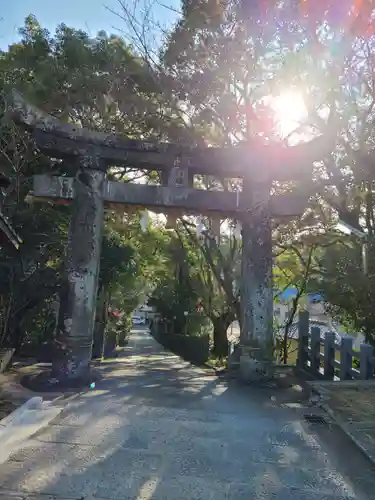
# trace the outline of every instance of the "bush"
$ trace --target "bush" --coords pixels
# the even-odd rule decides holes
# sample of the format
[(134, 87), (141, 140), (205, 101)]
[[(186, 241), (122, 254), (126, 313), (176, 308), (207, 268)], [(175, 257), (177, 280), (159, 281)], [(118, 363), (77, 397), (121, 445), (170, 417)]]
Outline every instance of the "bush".
[(352, 367), (355, 369), (359, 370), (360, 368), (360, 360), (357, 358), (353, 358), (352, 363)]
[(119, 318), (115, 317), (110, 317), (107, 322), (107, 328), (105, 333), (104, 352), (104, 357), (111, 357), (115, 350), (116, 346), (122, 347), (126, 345), (127, 341), (131, 328), (131, 314), (122, 314)]
[(132, 325), (131, 314), (126, 314), (128, 315), (123, 315), (120, 319), (116, 324), (117, 336), (117, 345), (121, 347), (125, 346), (127, 343), (129, 334), (131, 330)]

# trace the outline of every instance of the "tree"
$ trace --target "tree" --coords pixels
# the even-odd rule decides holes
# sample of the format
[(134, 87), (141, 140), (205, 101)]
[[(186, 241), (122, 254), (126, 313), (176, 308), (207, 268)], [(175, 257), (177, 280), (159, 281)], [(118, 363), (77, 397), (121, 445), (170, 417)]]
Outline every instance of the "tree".
[[(13, 88), (21, 91), (30, 102), (61, 119), (99, 130), (116, 131), (133, 137), (157, 135), (159, 116), (151, 79), (147, 77), (148, 69), (121, 38), (101, 33), (90, 39), (86, 33), (60, 25), (53, 36), (41, 27), (33, 16), (29, 16), (20, 32), (22, 38), (6, 52), (0, 52), (0, 110), (1, 120), (0, 143), (0, 167), (11, 180), (11, 188), (5, 197), (4, 210), (22, 236), (24, 243), (19, 254), (2, 249), (0, 255), (1, 288), (0, 295), (0, 340), (18, 346), (22, 344), (26, 330), (23, 326), (28, 319), (49, 306), (49, 302), (59, 289), (70, 215), (70, 206), (29, 204), (27, 198), (33, 175), (39, 173), (74, 175), (75, 166), (45, 157), (36, 150), (27, 132), (16, 126), (7, 112), (7, 98)], [(101, 283), (112, 283), (120, 276), (124, 286), (131, 286), (132, 282), (145, 283), (139, 277), (145, 271), (138, 261), (132, 271), (122, 269), (127, 258), (132, 259), (136, 249), (119, 237), (113, 236), (116, 231), (108, 229), (104, 238)], [(125, 182), (134, 176), (131, 168), (116, 168), (109, 174)], [(130, 299), (128, 307), (135, 302)]]
[[(232, 145), (245, 141), (256, 146), (284, 141), (289, 144), (333, 130), (336, 140), (325, 159), (291, 183), (273, 183), (272, 189), (281, 192), (294, 189), (317, 192), (300, 221), (275, 221), (274, 242), (285, 252), (283, 270), (288, 263), (288, 274), (304, 288), (304, 270), (293, 257), (295, 247), (305, 261), (312, 247), (318, 252), (321, 275), (331, 280), (335, 270), (326, 263), (331, 251), (326, 245), (339, 237), (330, 232), (335, 219), (331, 206), (342, 216), (365, 229), (371, 241), (373, 233), (373, 84), (373, 34), (367, 28), (372, 23), (369, 13), (370, 3), (365, 1), (352, 18), (350, 29), (340, 29), (332, 1), (319, 2), (319, 18), (312, 2), (305, 2), (307, 10), (302, 12), (295, 2), (228, 2), (190, 0), (182, 2), (182, 17), (168, 35), (158, 59), (152, 58), (141, 37), (137, 55), (123, 39), (102, 32), (92, 39), (84, 32), (61, 25), (52, 36), (31, 15), (27, 19), (19, 42), (0, 55), (1, 116), (6, 117), (6, 96), (12, 87), (21, 90), (30, 101), (63, 120), (110, 132), (115, 131), (131, 137), (149, 137), (189, 144)], [(178, 227), (180, 243), (154, 230), (146, 237), (162, 243), (163, 251), (154, 253), (147, 246), (134, 217), (117, 227), (115, 214), (111, 214), (106, 223), (101, 283), (110, 283), (114, 291), (137, 286), (137, 294), (145, 296), (146, 282), (157, 287), (154, 296), (167, 315), (173, 316), (172, 305), (177, 311), (193, 308), (196, 300), (202, 301), (206, 313), (214, 323), (215, 350), (225, 351), (225, 323), (239, 311), (238, 295), (232, 286), (237, 277), (239, 246), (234, 239), (222, 237), (219, 244), (207, 234), (199, 244), (189, 228), (182, 223)], [(19, 129), (9, 120), (2, 122), (0, 141), (1, 167), (12, 178), (14, 187), (6, 199), (5, 210), (25, 239), (24, 251), (19, 258), (6, 252), (0, 256), (1, 271), (9, 280), (2, 293), (4, 331), (22, 331), (20, 324), (26, 313), (45, 306), (45, 299), (58, 289), (70, 207), (29, 206), (24, 202), (33, 173), (50, 172), (71, 176), (74, 166), (46, 158), (36, 152), (26, 132)], [(306, 120), (288, 137), (280, 137), (272, 99), (285, 89), (297, 89), (303, 96), (307, 107)], [(241, 181), (204, 176), (194, 181), (205, 189), (241, 189)], [(128, 165), (114, 168), (109, 175), (125, 183), (142, 173)], [(20, 278), (29, 286), (30, 296), (21, 293)], [(135, 302), (124, 292), (122, 299), (127, 308)], [(125, 257), (136, 263), (125, 268), (121, 265)], [(346, 43), (342, 52), (336, 50), (338, 41)], [(187, 326), (179, 312), (179, 329)], [(38, 284), (39, 297), (32, 296), (32, 291)], [(357, 284), (353, 281), (353, 305)], [(347, 19), (344, 8), (340, 20)], [(166, 262), (174, 264), (173, 273)]]
[(277, 336), (276, 341), (276, 349), (279, 350), (278, 354), (282, 363), (287, 364), (292, 345), (290, 333), (296, 314), (301, 307), (301, 299), (306, 295), (309, 290), (309, 285), (313, 279), (316, 272), (314, 266), (317, 250), (314, 245), (309, 247), (302, 242), (297, 242), (292, 245), (288, 245), (276, 256), (273, 276), (275, 288), (278, 292), (275, 298), (277, 303), (281, 294), (291, 287), (295, 292), (292, 298), (287, 317), (283, 325), (277, 325), (282, 332), (282, 336)]
[[(128, 11), (124, 8), (127, 18), (144, 57), (152, 68), (156, 79), (169, 78), (168, 90), (173, 97), (171, 101), (177, 114), (182, 108), (186, 110), (185, 126), (191, 133), (191, 138), (201, 135), (209, 145), (234, 145), (241, 141), (253, 141), (257, 145), (279, 141), (270, 97), (278, 91), (276, 80), (279, 72), (284, 71), (284, 57), (297, 51), (298, 45), (306, 35), (301, 24), (290, 18), (291, 10), (288, 4), (275, 10), (271, 2), (263, 13), (252, 4), (250, 8), (243, 2), (225, 4), (214, 1), (203, 2), (182, 2), (182, 15), (176, 26), (168, 36), (159, 61), (155, 64), (141, 34), (135, 26)], [(229, 320), (236, 315), (239, 319), (239, 301), (233, 290), (233, 285), (238, 258), (230, 260), (233, 254), (214, 242), (214, 238), (204, 238), (198, 248), (205, 264), (200, 266), (201, 274), (194, 277), (194, 287), (199, 288), (206, 311), (213, 321), (218, 316), (216, 331), (223, 333), (214, 336), (222, 352), (226, 351), (226, 316)], [(231, 189), (241, 187), (241, 182), (204, 176), (197, 181), (200, 187), (207, 189)], [(287, 224), (284, 233), (301, 230), (301, 224)], [(283, 191), (291, 189), (291, 185), (275, 184), (272, 189)], [(275, 234), (275, 242), (279, 236), (281, 222)], [(300, 190), (306, 189), (301, 178), (299, 185)], [(196, 240), (190, 235), (189, 242), (196, 245)], [(259, 22), (263, 15), (267, 16), (265, 22)], [(317, 207), (312, 216), (316, 217)]]
[[(324, 249), (319, 258), (321, 275), (317, 284), (322, 292), (330, 313), (348, 326), (364, 333), (367, 339), (373, 342), (372, 330), (374, 326), (371, 305), (373, 298), (373, 276), (372, 263), (374, 259), (374, 164), (372, 160), (374, 143), (374, 37), (371, 2), (363, 2), (362, 8), (348, 30), (344, 34), (339, 30), (328, 29), (320, 44), (321, 57), (318, 63), (311, 52), (298, 60), (298, 71), (290, 65), (288, 74), (291, 81), (305, 92), (306, 98), (317, 108), (312, 110), (317, 127), (327, 107), (334, 109), (339, 126), (336, 144), (331, 153), (316, 169), (315, 176), (320, 182), (323, 178), (326, 185), (319, 190), (321, 211), (326, 215), (331, 211), (331, 222), (336, 223), (338, 218), (367, 234), (369, 268), (366, 276), (361, 271), (361, 241), (333, 232), (332, 237), (334, 244)], [(337, 45), (340, 39), (347, 44), (339, 52)]]
[(240, 317), (238, 290), (237, 286), (239, 273), (240, 246), (235, 238), (229, 235), (216, 236), (209, 230), (205, 231), (197, 238), (195, 225), (183, 219), (180, 228), (177, 232), (181, 240), (185, 237), (186, 243), (196, 255), (195, 272), (189, 275), (190, 286), (199, 293), (200, 303), (206, 315), (213, 324), (213, 344), (212, 355), (221, 358), (228, 355), (228, 346), (227, 329), (232, 322)]
[[(97, 309), (96, 314), (95, 337), (96, 341), (94, 347), (95, 355), (100, 356), (103, 351), (103, 342), (114, 347), (117, 341), (123, 344), (130, 328), (130, 313), (138, 306), (146, 302), (148, 293), (152, 290), (156, 283), (156, 276), (152, 274), (158, 264), (159, 250), (152, 251), (159, 248), (159, 235), (154, 230), (146, 234), (142, 234), (137, 215), (129, 216), (120, 223), (114, 215), (109, 213), (106, 218), (106, 224), (102, 246)], [(117, 312), (121, 315), (108, 323), (110, 310)]]
[[(346, 327), (349, 332), (363, 332), (366, 341), (375, 345), (375, 318), (373, 304), (375, 295), (374, 264), (373, 258), (369, 260), (367, 274), (363, 269), (360, 243), (353, 237), (347, 236), (333, 246), (327, 249), (321, 257), (320, 262), (322, 277), (318, 285), (328, 305), (328, 312)], [(374, 251), (371, 247), (369, 254), (373, 255)]]
[(196, 314), (196, 308), (199, 301), (200, 301), (199, 290), (192, 287), (191, 276), (196, 273), (196, 254), (195, 249), (189, 248), (184, 240), (169, 233), (164, 240), (164, 266), (158, 270), (157, 285), (152, 294), (149, 302), (169, 325), (172, 332), (179, 334), (199, 334), (205, 321), (204, 315)]

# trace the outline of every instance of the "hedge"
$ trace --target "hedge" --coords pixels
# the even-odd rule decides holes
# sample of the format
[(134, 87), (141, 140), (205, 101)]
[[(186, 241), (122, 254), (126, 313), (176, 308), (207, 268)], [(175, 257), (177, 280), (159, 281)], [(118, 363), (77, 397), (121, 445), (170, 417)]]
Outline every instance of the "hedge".
[(208, 360), (209, 356), (210, 340), (209, 335), (194, 336), (190, 335), (173, 333), (167, 331), (165, 325), (161, 322), (153, 321), (150, 328), (152, 336), (162, 345), (167, 349), (180, 356), (184, 359), (198, 365), (202, 365)]

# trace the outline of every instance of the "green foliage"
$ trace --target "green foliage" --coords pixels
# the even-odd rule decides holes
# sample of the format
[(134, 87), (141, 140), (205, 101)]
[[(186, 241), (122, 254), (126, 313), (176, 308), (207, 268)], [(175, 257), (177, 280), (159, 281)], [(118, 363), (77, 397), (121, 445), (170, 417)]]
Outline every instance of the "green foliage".
[(137, 276), (138, 268), (138, 263), (135, 259), (135, 250), (129, 242), (121, 235), (118, 232), (114, 231), (107, 225), (105, 232), (103, 236), (103, 241), (101, 253), (101, 263), (99, 281), (99, 286), (108, 286), (117, 281), (132, 280)]
[[(63, 120), (97, 129), (125, 133), (130, 137), (151, 136), (159, 133), (158, 92), (153, 85), (148, 66), (133, 54), (130, 48), (121, 38), (103, 33), (92, 39), (84, 32), (60, 25), (54, 35), (43, 29), (34, 17), (29, 16), (20, 32), (21, 40), (0, 54), (0, 169), (10, 177), (11, 185), (3, 200), (3, 210), (10, 219), (24, 241), (19, 253), (5, 247), (0, 250), (0, 341), (20, 345), (26, 336), (34, 335), (36, 340), (40, 338), (43, 318), (50, 315), (49, 299), (58, 292), (67, 238), (70, 214), (69, 207), (40, 204), (30, 205), (24, 200), (31, 187), (32, 175), (45, 172), (63, 175), (75, 175), (71, 165), (45, 157), (35, 150), (27, 133), (13, 124), (5, 114), (7, 97), (12, 89), (20, 90), (30, 102)], [(144, 274), (149, 248), (136, 238), (141, 230), (134, 231), (132, 242), (114, 227), (110, 217), (107, 221), (103, 244), (100, 280), (100, 286), (110, 287), (114, 295), (128, 313), (144, 298), (144, 292), (153, 280), (146, 281)], [(130, 169), (116, 169), (116, 176), (126, 180)], [(121, 288), (127, 291), (120, 300), (118, 296)]]
[(372, 256), (375, 248), (370, 245), (368, 274), (364, 274), (362, 265), (361, 246), (355, 238), (346, 237), (346, 244), (338, 244), (326, 250), (321, 262), (323, 277), (320, 283), (320, 287), (329, 305), (329, 311), (332, 315), (340, 320), (342, 324), (352, 331), (364, 333), (367, 341), (375, 345), (375, 314), (373, 304), (375, 293), (375, 281), (374, 266)]
[(136, 57), (129, 46), (119, 37), (101, 32), (92, 39), (83, 31), (70, 28), (63, 24), (58, 26), (54, 35), (43, 29), (33, 16), (29, 16), (20, 32), (22, 38), (19, 43), (12, 45), (7, 52), (0, 54), (0, 67), (6, 89), (15, 88), (23, 92), (29, 100), (60, 119), (72, 121), (82, 125), (111, 132), (115, 130), (136, 137), (140, 134), (151, 135), (160, 129), (158, 106), (158, 90), (153, 83), (152, 74), (142, 60)]
[[(99, 130), (122, 133), (130, 137), (154, 138), (187, 144), (232, 145), (244, 140), (253, 146), (280, 141), (280, 133), (269, 98), (287, 90), (296, 90), (303, 95), (309, 115), (290, 140), (298, 141), (320, 133), (333, 135), (331, 153), (312, 170), (301, 163), (301, 177), (294, 183), (273, 183), (273, 191), (282, 192), (297, 188), (300, 193), (310, 190), (315, 194), (303, 216), (297, 221), (275, 221), (275, 281), (279, 290), (291, 285), (298, 289), (298, 297), (318, 285), (331, 305), (331, 312), (371, 336), (375, 329), (371, 305), (374, 300), (372, 270), (367, 277), (359, 276), (359, 245), (353, 241), (344, 246), (346, 240), (332, 231), (335, 217), (328, 206), (333, 206), (340, 214), (365, 230), (371, 240), (375, 232), (373, 190), (375, 175), (373, 156), (375, 142), (373, 80), (374, 37), (362, 38), (354, 28), (349, 31), (335, 29), (332, 16), (332, 2), (321, 2), (320, 19), (311, 7), (302, 15), (295, 2), (268, 2), (260, 9), (252, 2), (229, 2), (182, 0), (182, 17), (168, 35), (158, 61), (149, 61), (147, 52), (140, 57), (122, 38), (101, 32), (95, 38), (61, 24), (52, 35), (30, 15), (20, 31), (20, 40), (0, 55), (0, 167), (12, 180), (12, 187), (3, 199), (3, 209), (25, 242), (20, 252), (0, 249), (0, 341), (21, 342), (26, 331), (34, 330), (38, 337), (50, 313), (50, 300), (59, 289), (70, 214), (69, 207), (27, 204), (25, 200), (34, 173), (75, 174), (72, 165), (45, 157), (35, 150), (28, 134), (14, 125), (6, 112), (6, 97), (13, 87), (22, 92), (29, 101), (65, 121)], [(138, 214), (119, 219), (118, 214), (110, 212), (106, 218), (101, 262), (100, 283), (104, 314), (108, 305), (128, 313), (147, 298), (178, 333), (198, 333), (212, 324), (217, 354), (225, 352), (226, 325), (239, 315), (240, 299), (237, 286), (240, 275), (240, 245), (234, 237), (222, 236), (219, 244), (210, 233), (197, 242), (194, 226), (181, 222), (174, 237), (154, 226), (146, 234), (140, 231)], [(202, 189), (232, 189), (231, 180), (203, 176), (196, 180)], [(126, 183), (136, 174), (132, 164), (111, 169), (109, 177)], [(203, 305), (203, 314), (194, 312), (198, 303)], [(157, 173), (152, 172), (148, 178), (156, 181)], [(362, 12), (363, 27), (369, 18)]]
[(185, 245), (180, 239), (173, 236), (167, 236), (165, 243), (165, 255), (168, 259), (165, 266), (161, 271), (158, 277), (156, 286), (149, 301), (149, 305), (153, 306), (163, 319), (169, 322), (172, 330), (176, 333), (189, 334), (200, 334), (205, 323), (207, 323), (207, 318), (202, 314), (197, 314), (196, 309), (200, 299), (199, 291), (191, 286), (190, 278), (193, 272), (196, 259), (196, 252)]

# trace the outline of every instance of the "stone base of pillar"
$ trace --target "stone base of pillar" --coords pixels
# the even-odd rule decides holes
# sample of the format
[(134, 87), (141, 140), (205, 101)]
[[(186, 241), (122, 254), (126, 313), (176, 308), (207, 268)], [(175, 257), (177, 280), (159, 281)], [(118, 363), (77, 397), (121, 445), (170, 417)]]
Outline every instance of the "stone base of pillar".
[(252, 348), (248, 346), (242, 346), (241, 351), (239, 368), (240, 379), (246, 383), (271, 381), (274, 377), (274, 365), (271, 360), (265, 358), (262, 354), (260, 349)]

